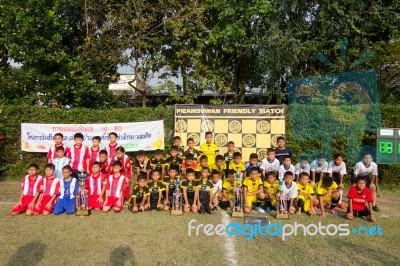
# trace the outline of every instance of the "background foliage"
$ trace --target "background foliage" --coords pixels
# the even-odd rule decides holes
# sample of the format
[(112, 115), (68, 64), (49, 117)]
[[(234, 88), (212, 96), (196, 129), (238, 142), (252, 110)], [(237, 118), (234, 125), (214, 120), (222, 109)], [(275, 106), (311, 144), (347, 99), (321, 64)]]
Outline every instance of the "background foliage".
[[(171, 146), (174, 129), (174, 107), (140, 108), (113, 109), (103, 110), (94, 110), (82, 108), (77, 108), (69, 110), (63, 109), (55, 109), (33, 106), (3, 106), (4, 120), (0, 122), (0, 126), (4, 129), (5, 139), (1, 140), (0, 153), (9, 161), (4, 166), (6, 170), (6, 178), (19, 180), (26, 170), (26, 166), (32, 162), (39, 162), (42, 168), (46, 162), (45, 154), (22, 152), (23, 160), (20, 160), (20, 124), (24, 122), (27, 123), (73, 123), (77, 121), (85, 123), (137, 122), (164, 119), (165, 133), (165, 140), (167, 148)], [(287, 131), (287, 145), (292, 149), (294, 156), (294, 163), (298, 160), (299, 155), (309, 150), (325, 151), (321, 140), (327, 137), (331, 138), (332, 135), (325, 136), (320, 132), (318, 137), (313, 133), (309, 138), (299, 139), (294, 137), (293, 130), (290, 122), (291, 116), (288, 114), (286, 127)], [(400, 128), (400, 117), (397, 115), (400, 110), (397, 105), (381, 105), (382, 121), (383, 127), (396, 127)], [(398, 180), (399, 166), (387, 165), (380, 165), (379, 169), (382, 182), (389, 184), (398, 185)], [(339, 152), (347, 156), (352, 147), (347, 147), (347, 135), (340, 135), (332, 140), (332, 154)], [(372, 132), (358, 135), (358, 146), (354, 147), (357, 152), (360, 145), (376, 146), (376, 134)], [(309, 110), (305, 110), (301, 115), (306, 115)], [(348, 170), (350, 171), (353, 165), (349, 163)]]

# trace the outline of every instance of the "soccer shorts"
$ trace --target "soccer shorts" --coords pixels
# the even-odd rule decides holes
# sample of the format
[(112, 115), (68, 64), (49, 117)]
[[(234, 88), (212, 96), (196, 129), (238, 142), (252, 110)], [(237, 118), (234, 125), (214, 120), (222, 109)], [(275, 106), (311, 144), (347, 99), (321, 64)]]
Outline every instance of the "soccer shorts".
[(68, 198), (64, 198), (62, 199), (58, 199), (55, 205), (53, 212), (53, 214), (58, 215), (64, 213), (62, 212), (66, 212), (68, 215), (76, 213), (75, 212), (76, 208), (75, 204), (76, 204), (75, 198), (72, 199)]
[(251, 207), (253, 203), (257, 203), (258, 199), (257, 201), (257, 196), (255, 195), (250, 195), (252, 196), (247, 196), (246, 201), (246, 205)]
[[(134, 204), (134, 199), (132, 196), (129, 201), (128, 207), (129, 211), (131, 211), (132, 212)], [(137, 207), (139, 208), (143, 200), (143, 197), (139, 198), (136, 198)]]
[(91, 209), (101, 209), (103, 208), (103, 204), (100, 204), (97, 200), (99, 196), (95, 195), (89, 195), (88, 198), (88, 207)]
[(302, 200), (303, 202), (303, 203), (302, 207), (303, 211), (307, 212), (311, 210), (311, 202), (309, 197), (303, 195), (299, 195), (297, 198), (297, 200)]
[[(19, 213), (25, 212), (28, 208), (28, 206), (34, 198), (34, 196), (23, 196), (20, 204), (12, 209), (12, 213), (16, 214)], [(33, 210), (33, 207), (32, 209), (29, 210)]]
[(336, 173), (332, 173), (333, 180), (338, 186), (340, 183), (340, 173), (338, 172), (334, 172)]
[(56, 202), (56, 200), (53, 201), (50, 208), (47, 208), (46, 206), (50, 200), (51, 200), (52, 196), (43, 196), (40, 202), (40, 205), (37, 209), (36, 206), (33, 210), (35, 215), (36, 214), (41, 214), (45, 211), (49, 213), (52, 213)]
[(121, 210), (123, 206), (119, 205), (121, 204), (120, 200), (121, 199), (113, 196), (109, 196), (106, 204), (104, 205), (110, 207), (111, 207), (115, 206), (113, 207), (121, 208)]
[(190, 206), (192, 206), (194, 202), (194, 198), (189, 198), (188, 196), (188, 202)]
[[(353, 216), (363, 217), (364, 216), (369, 216), (371, 213), (369, 209), (368, 208), (364, 208), (366, 209), (360, 211), (354, 210), (353, 211)], [(348, 207), (347, 209), (347, 213), (351, 212), (350, 211)]]

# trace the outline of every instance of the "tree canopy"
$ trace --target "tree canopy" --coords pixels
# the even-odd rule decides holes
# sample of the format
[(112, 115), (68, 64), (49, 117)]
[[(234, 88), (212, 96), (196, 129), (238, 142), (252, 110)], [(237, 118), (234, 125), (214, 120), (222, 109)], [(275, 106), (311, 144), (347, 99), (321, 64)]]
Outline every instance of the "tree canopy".
[[(386, 1), (370, 0), (366, 1), (344, 0), (337, 1), (317, 0), (306, 1), (290, 0), (275, 1), (257, 0), (159, 0), (152, 1), (138, 0), (5, 0), (0, 3), (0, 96), (4, 102), (33, 104), (38, 101), (94, 108), (113, 106), (118, 102), (107, 89), (109, 83), (118, 80), (118, 67), (129, 65), (133, 74), (147, 85), (154, 76), (159, 82), (154, 86), (133, 87), (145, 98), (148, 93), (167, 89), (173, 101), (189, 103), (205, 91), (212, 91), (216, 95), (213, 103), (224, 103), (227, 93), (234, 94), (233, 103), (244, 103), (246, 93), (263, 96), (256, 98), (261, 102), (285, 102), (286, 83), (289, 78), (348, 71), (353, 62), (368, 49), (372, 51), (372, 57), (364, 63), (352, 67), (351, 69), (375, 69), (379, 79), (379, 91), (381, 100), (393, 103), (400, 101), (400, 4), (398, 0)], [(317, 53), (324, 54), (336, 67), (327, 67), (314, 58)], [(339, 39), (346, 40), (348, 49), (342, 64)]]

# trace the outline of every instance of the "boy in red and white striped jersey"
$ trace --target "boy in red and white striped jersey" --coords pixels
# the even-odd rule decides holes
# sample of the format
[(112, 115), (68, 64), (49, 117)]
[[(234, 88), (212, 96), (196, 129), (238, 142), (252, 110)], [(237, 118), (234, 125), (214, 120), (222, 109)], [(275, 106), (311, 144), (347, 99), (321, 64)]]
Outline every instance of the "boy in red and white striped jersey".
[(72, 169), (72, 176), (76, 178), (78, 177), (78, 172), (81, 171), (87, 171), (89, 167), (89, 151), (88, 147), (83, 145), (83, 136), (81, 133), (77, 133), (75, 134), (74, 135), (74, 140), (75, 144), (71, 147), (69, 148), (71, 161), (70, 165)]
[(40, 190), (41, 194), (39, 199), (33, 210), (34, 214), (37, 215), (42, 214), (47, 215), (52, 213), (56, 202), (57, 197), (60, 192), (60, 179), (54, 176), (55, 166), (52, 164), (47, 164), (45, 167), (45, 179), (44, 177), (41, 187), (40, 185)]
[(126, 183), (125, 180), (125, 176), (120, 173), (122, 166), (121, 162), (117, 161), (113, 161), (113, 174), (109, 176), (108, 181), (106, 187), (105, 195), (105, 199), (103, 207), (103, 212), (107, 212), (113, 207), (115, 213), (119, 213), (123, 207), (123, 203), (124, 199), (123, 194), (125, 190)]
[(42, 177), (38, 173), (39, 168), (37, 164), (30, 164), (28, 168), (28, 174), (24, 176), (21, 186), (21, 193), (19, 201), (14, 207), (11, 211), (13, 215), (22, 213), (26, 211), (26, 215), (32, 215), (34, 214), (33, 210), (36, 203), (39, 197), (40, 193), (40, 187), (42, 184)]
[(47, 154), (48, 163), (52, 163), (52, 160), (56, 158), (57, 158), (56, 149), (58, 147), (64, 147), (64, 155), (67, 157), (69, 157), (69, 151), (66, 146), (62, 143), (64, 138), (63, 134), (60, 133), (56, 133), (53, 138), (55, 145), (50, 147), (50, 148)]

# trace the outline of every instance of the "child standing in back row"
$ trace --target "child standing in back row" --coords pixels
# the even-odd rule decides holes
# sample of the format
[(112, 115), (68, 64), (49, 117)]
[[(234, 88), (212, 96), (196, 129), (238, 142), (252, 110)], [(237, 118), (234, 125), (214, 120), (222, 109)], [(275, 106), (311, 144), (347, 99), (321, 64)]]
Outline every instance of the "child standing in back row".
[(200, 147), (200, 154), (202, 154), (206, 155), (209, 162), (214, 162), (215, 160), (215, 156), (219, 154), (219, 147), (214, 143), (213, 142), (213, 136), (212, 132), (209, 131), (205, 133), (205, 135), (206, 143), (203, 143)]

